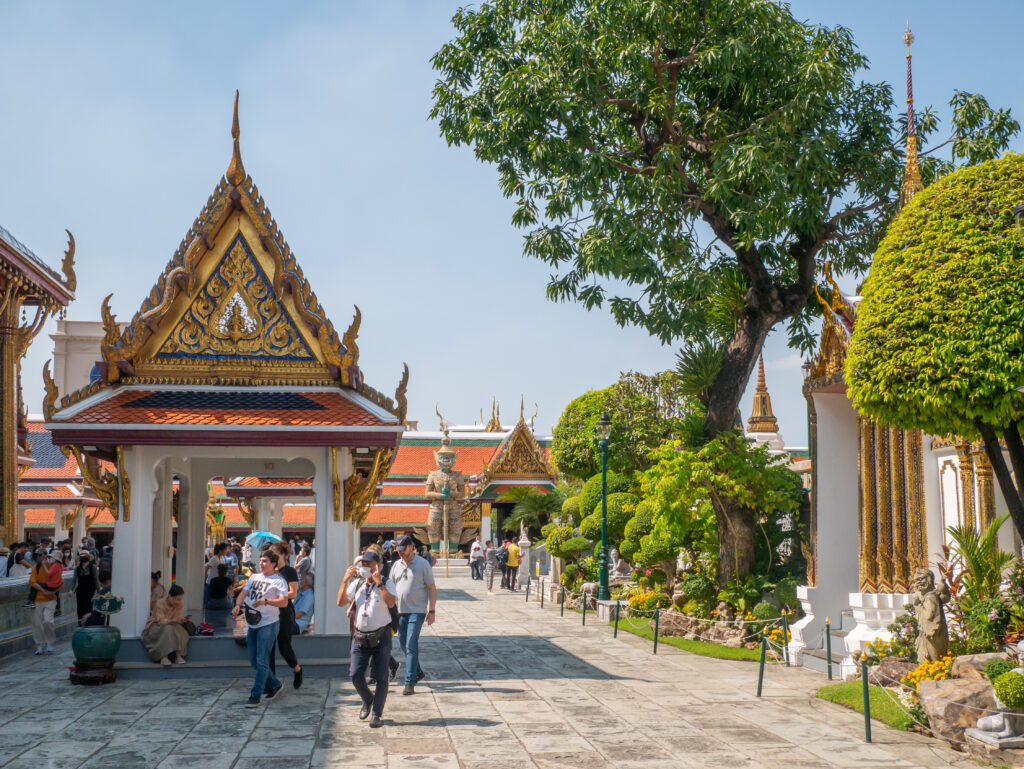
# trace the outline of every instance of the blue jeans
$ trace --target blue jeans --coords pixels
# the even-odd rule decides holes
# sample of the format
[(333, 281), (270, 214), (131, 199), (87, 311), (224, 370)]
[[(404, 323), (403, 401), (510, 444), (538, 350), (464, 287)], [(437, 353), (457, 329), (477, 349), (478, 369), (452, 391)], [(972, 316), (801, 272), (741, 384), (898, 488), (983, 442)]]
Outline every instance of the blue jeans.
[(400, 614), (399, 619), (398, 639), (406, 658), (405, 679), (405, 684), (413, 684), (421, 670), (419, 663), (419, 637), (426, 615), (425, 613), (412, 613), (410, 614)]
[(251, 693), (251, 697), (261, 697), (267, 688), (276, 688), (282, 684), (270, 670), (269, 661), (273, 645), (277, 638), (279, 630), (279, 623), (275, 622), (259, 628), (249, 627), (247, 631), (247, 643), (250, 664), (255, 671), (255, 678)]
[[(381, 642), (374, 649), (366, 649), (359, 646), (354, 635), (350, 649), (350, 678), (363, 703), (372, 703), (372, 713), (378, 717), (382, 715), (389, 688), (389, 662), (391, 658), (392, 640), (392, 631), (388, 628), (383, 632)], [(376, 680), (375, 692), (371, 692), (366, 681), (366, 673), (368, 666)]]

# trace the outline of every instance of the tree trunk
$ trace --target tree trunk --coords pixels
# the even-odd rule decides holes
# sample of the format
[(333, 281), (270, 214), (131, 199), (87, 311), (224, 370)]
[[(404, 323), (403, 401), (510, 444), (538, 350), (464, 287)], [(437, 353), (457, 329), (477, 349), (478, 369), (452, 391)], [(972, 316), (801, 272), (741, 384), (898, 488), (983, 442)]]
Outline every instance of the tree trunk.
[(754, 570), (756, 538), (755, 537), (756, 519), (753, 511), (738, 504), (735, 498), (725, 497), (713, 493), (712, 500), (715, 511), (719, 548), (718, 581), (720, 589), (724, 587), (729, 581), (749, 575)]
[[(993, 471), (1007, 505), (1010, 516), (1019, 535), (1024, 539), (1024, 500), (1021, 496), (1020, 488), (1015, 483), (1004, 457), (995, 429), (991, 425), (975, 422), (983, 439), (986, 454), (993, 467)], [(1016, 471), (1019, 465), (1024, 465), (1024, 445), (1015, 424), (1011, 428), (1004, 430), (1004, 438)], [(1018, 482), (1022, 478), (1018, 472)]]

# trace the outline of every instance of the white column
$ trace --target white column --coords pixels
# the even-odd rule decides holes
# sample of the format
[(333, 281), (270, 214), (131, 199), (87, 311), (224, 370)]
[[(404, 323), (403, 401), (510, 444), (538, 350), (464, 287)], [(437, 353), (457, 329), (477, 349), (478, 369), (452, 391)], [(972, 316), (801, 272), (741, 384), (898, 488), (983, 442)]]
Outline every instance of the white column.
[(525, 586), (531, 574), (530, 555), (530, 551), (531, 543), (526, 533), (525, 528), (522, 528), (519, 542), (517, 543), (520, 549), (520, 560), (518, 569), (517, 586)]
[(157, 472), (158, 483), (154, 502), (152, 548), (151, 555), (152, 571), (161, 571), (161, 582), (165, 588), (169, 586), (171, 575), (172, 524), (173, 478), (169, 462), (164, 461)]
[[(112, 593), (126, 601), (122, 611), (111, 616), (111, 624), (117, 626), (124, 638), (136, 638), (141, 635), (149, 615), (150, 573), (153, 521), (153, 503), (156, 480), (144, 461), (144, 448), (125, 448), (123, 460), (131, 485), (130, 501), (131, 513), (129, 522), (125, 521), (124, 509), (120, 509), (114, 528), (114, 546), (112, 570)], [(118, 508), (122, 507), (120, 492)]]
[(82, 538), (86, 536), (86, 524), (90, 509), (87, 507), (82, 507), (73, 525), (71, 532), (72, 544), (76, 554), (81, 545)]
[(16, 520), (16, 541), (22, 542), (26, 540), (25, 531), (25, 507), (19, 504), (17, 505)]
[(481, 514), (480, 535), (481, 543), (486, 543), (487, 540), (491, 538), (491, 507), (490, 503), (481, 504)]
[(207, 479), (195, 462), (190, 462), (186, 494), (180, 496), (177, 571), (177, 581), (185, 591), (185, 603), (193, 617), (201, 616), (204, 579), (205, 555), (204, 549), (205, 535), (205, 510), (208, 497), (207, 488)]
[[(335, 521), (330, 448), (323, 448), (316, 462), (313, 486), (316, 509), (316, 522), (315, 531), (317, 556), (314, 583), (314, 628), (316, 634), (349, 635), (349, 625), (345, 610), (337, 606), (336, 596), (346, 570), (354, 557), (352, 552), (355, 528), (350, 521)], [(343, 482), (352, 472), (350, 449), (338, 449), (338, 478)]]
[(63, 520), (67, 510), (66, 505), (56, 505), (54, 515), (54, 541), (58, 542), (67, 538), (68, 534), (68, 530), (63, 527)]
[(266, 497), (260, 512), (260, 524), (264, 526), (264, 530), (274, 534), (278, 536), (282, 536), (283, 521), (283, 499), (279, 497)]

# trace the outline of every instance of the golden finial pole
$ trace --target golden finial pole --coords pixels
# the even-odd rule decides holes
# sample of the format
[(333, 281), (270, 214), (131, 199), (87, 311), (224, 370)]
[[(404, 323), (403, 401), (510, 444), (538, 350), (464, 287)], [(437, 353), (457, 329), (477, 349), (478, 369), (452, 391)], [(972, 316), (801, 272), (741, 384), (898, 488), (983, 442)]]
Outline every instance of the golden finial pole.
[(918, 151), (913, 103), (912, 76), (912, 58), (910, 47), (915, 38), (910, 29), (909, 19), (903, 39), (907, 47), (907, 78), (906, 82), (907, 94), (907, 142), (904, 178), (900, 194), (899, 204), (902, 209), (917, 193), (923, 189), (923, 183), (918, 162)]
[(240, 135), (239, 119), (238, 114), (239, 91), (237, 89), (235, 93), (231, 134), (233, 139), (233, 155), (226, 176), (227, 180), (232, 184), (236, 186), (240, 185), (245, 179), (245, 173), (241, 158), (239, 141)]

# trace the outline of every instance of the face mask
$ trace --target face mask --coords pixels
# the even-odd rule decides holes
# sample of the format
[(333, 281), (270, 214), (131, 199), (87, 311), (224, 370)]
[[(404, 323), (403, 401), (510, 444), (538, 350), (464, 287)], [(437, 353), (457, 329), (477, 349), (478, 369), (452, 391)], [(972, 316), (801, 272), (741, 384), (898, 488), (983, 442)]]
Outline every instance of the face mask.
[(370, 577), (372, 573), (372, 568), (365, 566), (358, 566), (357, 569), (357, 573), (361, 578), (366, 579)]

